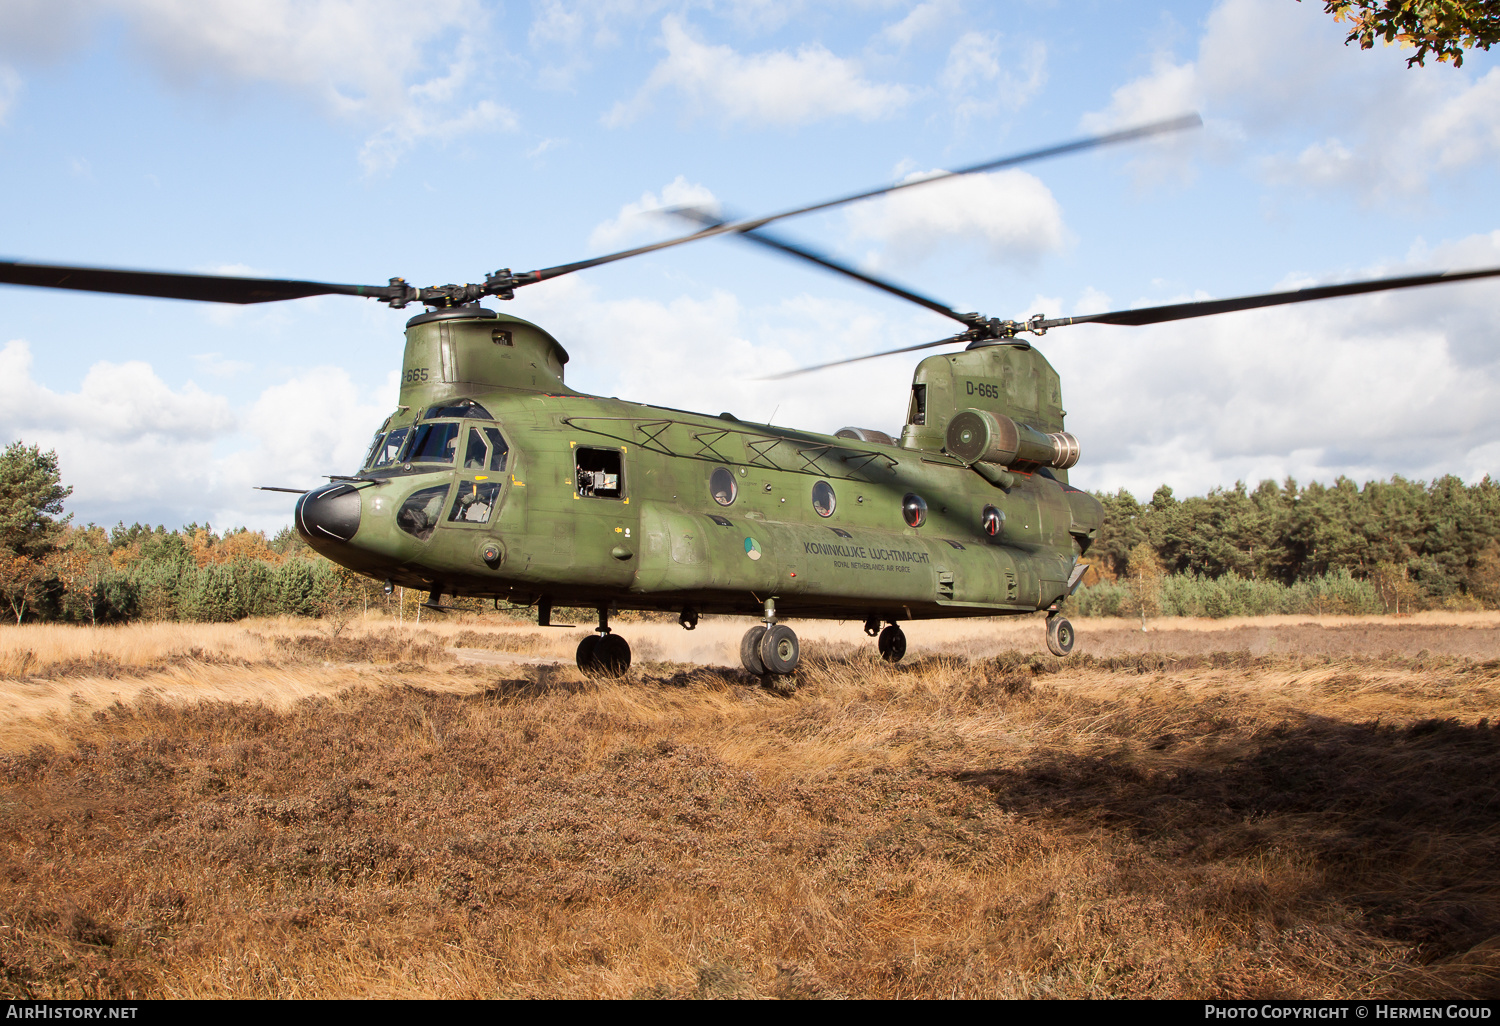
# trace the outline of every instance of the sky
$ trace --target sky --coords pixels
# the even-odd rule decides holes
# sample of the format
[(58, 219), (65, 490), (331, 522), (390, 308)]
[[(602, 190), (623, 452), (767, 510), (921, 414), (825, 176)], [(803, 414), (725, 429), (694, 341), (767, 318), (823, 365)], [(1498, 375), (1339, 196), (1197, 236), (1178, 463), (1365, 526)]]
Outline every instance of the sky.
[[(1197, 110), (1205, 127), (1189, 134), (934, 185), (782, 223), (778, 231), (964, 309), (1002, 317), (1078, 314), (1432, 270), (1500, 267), (1500, 53), (1410, 69), (1400, 46), (1360, 51), (1315, 0), (1221, 0), (1215, 3), (713, 0), (533, 0), (5, 0), (0, 18), (0, 259), (379, 284), (396, 275), (420, 285), (481, 280), (487, 271), (551, 266), (679, 232), (656, 208), (688, 202), (742, 215), (766, 213), (1122, 126)], [(244, 308), (0, 286), (0, 435), (57, 452), (75, 521), (279, 529), (290, 522), (293, 497), (251, 486), (308, 487), (356, 468), (374, 430), (395, 407), (406, 311), (337, 295)], [(1500, 473), (1500, 284), (1458, 284), (1138, 328), (1095, 325), (1056, 329), (1035, 342), (1061, 374), (1069, 427), (1083, 446), (1074, 484), (1147, 497), (1163, 482), (1182, 496), (1241, 481), (1463, 477)], [(770, 373), (949, 336), (955, 325), (928, 311), (734, 239), (711, 239), (535, 285), (494, 306), (544, 326), (569, 350), (568, 383), (587, 392), (827, 432), (849, 425), (898, 430), (918, 353), (770, 382)]]

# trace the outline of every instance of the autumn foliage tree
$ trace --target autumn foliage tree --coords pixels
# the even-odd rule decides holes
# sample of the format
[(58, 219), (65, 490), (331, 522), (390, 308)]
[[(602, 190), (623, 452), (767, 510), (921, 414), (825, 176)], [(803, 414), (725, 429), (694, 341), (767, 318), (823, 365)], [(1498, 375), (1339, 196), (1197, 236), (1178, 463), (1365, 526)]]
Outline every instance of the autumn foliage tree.
[(1415, 54), (1408, 59), (1408, 65), (1425, 65), (1426, 56), (1433, 55), (1439, 62), (1452, 61), (1455, 67), (1462, 66), (1464, 47), (1488, 50), (1493, 43), (1500, 42), (1500, 3), (1495, 0), (1324, 0), (1325, 11), (1351, 27), (1345, 45), (1357, 41), (1362, 49), (1371, 49), (1376, 39), (1416, 48)]
[(72, 516), (61, 516), (64, 501), (73, 489), (61, 485), (56, 452), (42, 453), (38, 447), (18, 440), (10, 444), (0, 455), (0, 588), (18, 624), (45, 588), (48, 580), (57, 577), (51, 572), (56, 540)]

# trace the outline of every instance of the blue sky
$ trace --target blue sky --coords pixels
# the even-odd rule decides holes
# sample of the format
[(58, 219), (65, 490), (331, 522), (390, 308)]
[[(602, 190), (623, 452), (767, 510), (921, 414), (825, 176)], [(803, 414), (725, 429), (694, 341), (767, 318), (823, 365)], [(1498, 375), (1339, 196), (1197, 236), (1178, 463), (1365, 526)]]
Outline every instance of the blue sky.
[[(663, 202), (717, 202), (732, 213), (760, 213), (1136, 122), (1198, 109), (1207, 124), (1190, 137), (1041, 163), (784, 223), (783, 230), (954, 304), (998, 316), (1087, 312), (1430, 269), (1500, 266), (1500, 68), (1495, 55), (1407, 70), (1401, 48), (1355, 49), (1315, 0), (1226, 0), (1213, 4), (881, 2), (539, 2), (294, 0), (9, 0), (0, 10), (0, 256), (25, 260), (378, 283), (396, 274), (428, 285), (559, 263), (659, 236), (670, 227), (645, 212)], [(272, 530), (290, 521), (289, 496), (251, 491), (255, 483), (302, 487), (351, 469), (395, 398), (405, 312), (335, 296), (245, 309), (0, 287), (0, 411), (5, 435), (57, 449), (79, 520), (237, 523)], [(1481, 477), (1500, 468), (1500, 285), (1457, 285), (1138, 329), (1088, 326), (1053, 332), (1038, 343), (1062, 374), (1069, 424), (1084, 447), (1076, 483), (1147, 494), (1164, 481), (1183, 494), (1259, 478)], [(505, 308), (548, 327), (570, 351), (569, 382), (587, 391), (828, 431), (850, 424), (893, 430), (901, 421), (914, 357), (894, 357), (777, 383), (755, 380), (770, 372), (949, 335), (939, 316), (730, 240), (709, 240), (527, 289)]]

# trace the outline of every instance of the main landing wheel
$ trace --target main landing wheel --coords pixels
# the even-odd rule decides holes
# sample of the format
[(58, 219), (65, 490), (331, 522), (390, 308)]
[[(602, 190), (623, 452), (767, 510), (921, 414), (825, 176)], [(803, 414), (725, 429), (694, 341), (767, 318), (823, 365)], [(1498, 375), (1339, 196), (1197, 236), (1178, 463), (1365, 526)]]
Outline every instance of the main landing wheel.
[(1047, 644), (1050, 651), (1058, 657), (1065, 657), (1072, 652), (1075, 642), (1075, 634), (1071, 623), (1060, 615), (1047, 618)]
[(623, 677), (627, 672), (631, 663), (631, 650), (625, 639), (615, 634), (607, 634), (600, 638), (595, 654), (595, 659), (599, 672), (612, 677)]
[(740, 653), (742, 664), (747, 672), (755, 676), (763, 676), (768, 672), (766, 666), (761, 660), (760, 651), (761, 641), (768, 629), (763, 625), (757, 625), (750, 628), (743, 637), (740, 648)]
[(776, 624), (766, 630), (760, 641), (760, 660), (770, 674), (789, 675), (795, 671), (800, 661), (800, 648), (798, 640), (792, 629), (783, 624)]
[(600, 639), (599, 635), (589, 634), (580, 641), (576, 653), (576, 661), (578, 669), (585, 674), (596, 672), (596, 654)]
[(907, 646), (906, 638), (901, 628), (895, 624), (890, 624), (880, 634), (877, 642), (879, 653), (882, 659), (891, 663), (895, 663), (901, 660), (904, 656)]
[(598, 674), (614, 677), (624, 676), (631, 663), (631, 653), (628, 643), (620, 636), (613, 634), (602, 635), (590, 634), (581, 640), (576, 653), (578, 669), (586, 674)]

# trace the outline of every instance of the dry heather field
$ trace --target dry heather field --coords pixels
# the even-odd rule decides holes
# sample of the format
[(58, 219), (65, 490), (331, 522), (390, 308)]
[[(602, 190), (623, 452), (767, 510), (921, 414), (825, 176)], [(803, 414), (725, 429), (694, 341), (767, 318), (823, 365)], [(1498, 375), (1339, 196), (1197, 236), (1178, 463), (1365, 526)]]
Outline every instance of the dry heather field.
[(856, 624), (799, 624), (806, 659), (795, 689), (769, 690), (739, 671), (733, 655), (744, 621), (707, 620), (691, 635), (666, 622), (620, 622), (637, 662), (625, 681), (586, 680), (570, 664), (579, 633), (472, 617), (418, 626), (359, 620), (342, 631), (307, 621), (251, 621), (227, 626), (0, 627), (0, 992), (6, 997), (1245, 997), (1500, 996), (1500, 614), (1198, 622), (1079, 622), (1079, 652), (1063, 663), (1044, 653), (1041, 621), (914, 624), (906, 663), (884, 666)]

